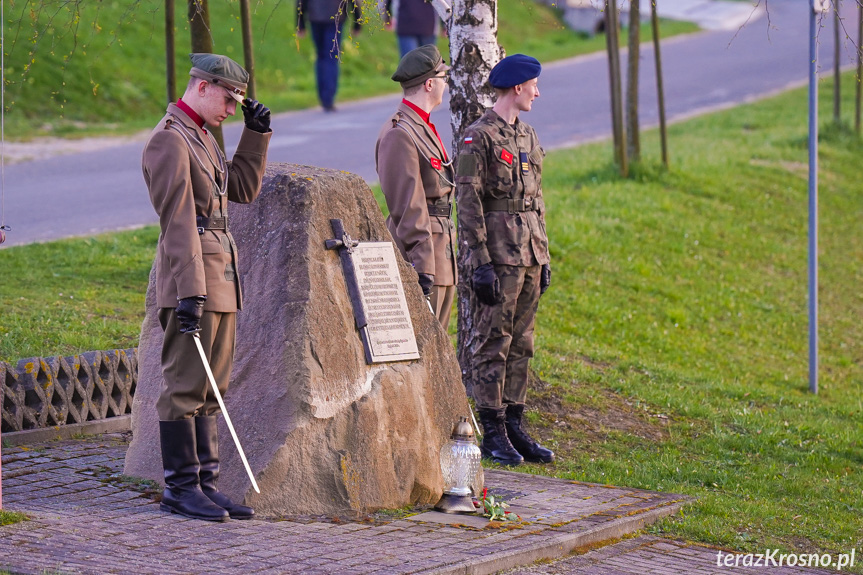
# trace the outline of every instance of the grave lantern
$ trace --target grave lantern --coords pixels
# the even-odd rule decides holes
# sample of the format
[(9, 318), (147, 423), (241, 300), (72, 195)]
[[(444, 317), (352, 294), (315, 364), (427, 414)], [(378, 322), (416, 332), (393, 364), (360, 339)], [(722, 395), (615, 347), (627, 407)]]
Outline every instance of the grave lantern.
[(443, 496), (435, 506), (435, 510), (447, 513), (473, 513), (477, 510), (473, 506), (471, 485), (474, 481), (480, 468), (481, 454), (480, 450), (475, 443), (473, 429), (466, 417), (461, 417), (454, 427), (450, 439), (442, 446), (440, 454), (440, 462), (445, 484)]

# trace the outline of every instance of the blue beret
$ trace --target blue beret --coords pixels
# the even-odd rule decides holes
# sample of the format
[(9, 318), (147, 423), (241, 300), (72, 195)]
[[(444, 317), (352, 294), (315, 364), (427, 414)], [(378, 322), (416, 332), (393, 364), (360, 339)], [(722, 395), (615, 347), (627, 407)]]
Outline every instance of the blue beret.
[(521, 54), (515, 54), (504, 58), (492, 69), (489, 78), (489, 83), (492, 87), (503, 89), (513, 87), (540, 76), (541, 70), (541, 65), (539, 61), (532, 57)]

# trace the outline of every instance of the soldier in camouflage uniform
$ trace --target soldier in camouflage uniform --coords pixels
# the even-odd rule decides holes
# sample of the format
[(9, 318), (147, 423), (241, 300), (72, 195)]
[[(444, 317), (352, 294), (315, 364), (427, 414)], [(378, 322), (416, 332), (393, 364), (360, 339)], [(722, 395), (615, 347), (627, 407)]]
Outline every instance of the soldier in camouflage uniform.
[(458, 161), (457, 184), (457, 205), (461, 230), (460, 245), (469, 250), (469, 264), (473, 268), (472, 285), (475, 296), (471, 311), (474, 331), (470, 353), (473, 359), (473, 395), (484, 430), (482, 450), (484, 456), (504, 465), (519, 465), (523, 460), (546, 463), (554, 460), (554, 453), (538, 444), (521, 428), (528, 377), (528, 363), (534, 352), (534, 324), (540, 296), (550, 285), (550, 259), (544, 217), (545, 210), (541, 187), (541, 175), (544, 152), (532, 127), (517, 118), (519, 113), (529, 111), (535, 98), (540, 97), (536, 82), (542, 68), (536, 59), (517, 54), (503, 59), (492, 70), (489, 79), (497, 94), (495, 105), (466, 130)]

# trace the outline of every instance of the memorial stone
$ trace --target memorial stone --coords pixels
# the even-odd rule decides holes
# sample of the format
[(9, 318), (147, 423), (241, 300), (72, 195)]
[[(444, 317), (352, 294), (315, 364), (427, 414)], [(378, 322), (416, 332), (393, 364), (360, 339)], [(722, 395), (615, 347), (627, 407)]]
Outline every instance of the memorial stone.
[[(400, 280), (407, 315), (388, 325), (412, 331), (399, 337), (388, 327), (376, 363), (368, 364), (337, 250), (325, 250), (325, 242), (334, 238), (330, 219), (341, 219), (346, 233), (361, 244), (360, 253), (376, 259), (392, 240), (371, 191), (360, 177), (345, 172), (285, 164), (269, 164), (260, 198), (248, 206), (231, 205), (230, 226), (239, 250), (244, 309), (239, 312), (234, 371), (225, 402), (262, 493), (254, 493), (223, 420), (219, 426), (222, 461), (220, 489), (233, 498), (253, 506), (262, 518), (296, 514), (338, 514), (437, 502), (444, 488), (438, 453), (458, 418), (470, 414), (451, 339), (429, 310), (411, 266), (398, 254), (381, 269), (388, 280)], [(139, 380), (132, 411), (133, 440), (127, 452), (125, 474), (163, 481), (155, 403), (161, 382), (159, 360), (162, 341), (151, 274), (146, 316), (138, 350)], [(412, 335), (418, 359), (403, 357), (402, 341)], [(400, 308), (396, 302), (376, 302), (373, 290), (367, 290), (366, 306), (391, 305), (394, 313)], [(362, 256), (355, 269), (360, 276), (371, 270)], [(385, 358), (387, 351), (400, 351), (391, 359)], [(368, 310), (373, 322), (378, 312)]]

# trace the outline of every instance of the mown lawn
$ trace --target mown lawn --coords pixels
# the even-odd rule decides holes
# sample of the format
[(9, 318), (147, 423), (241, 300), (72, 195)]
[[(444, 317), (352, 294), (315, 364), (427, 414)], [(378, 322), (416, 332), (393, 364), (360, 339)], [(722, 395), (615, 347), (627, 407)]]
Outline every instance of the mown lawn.
[[(13, 3), (5, 12), (7, 103), (6, 137), (15, 140), (42, 135), (73, 135), (121, 133), (150, 128), (163, 115), (166, 98), (163, 0), (79, 2), (50, 2), (27, 0)], [(268, 2), (251, 2), (258, 97), (275, 112), (317, 106), (312, 39), (298, 39), (295, 30), (295, 1)], [(545, 62), (604, 49), (604, 36), (589, 38), (564, 28), (557, 11), (529, 0), (499, 0), (499, 40), (508, 53), (527, 52)], [(361, 35), (344, 39), (338, 102), (399, 91), (391, 77), (399, 58), (394, 32), (385, 29), (371, 2), (364, 2), (366, 18)], [(243, 62), (239, 1), (210, 2), (214, 50)], [(179, 96), (188, 80), (190, 39), (182, 2), (176, 5), (176, 81)], [(663, 37), (698, 29), (691, 23), (668, 21), (661, 24)], [(441, 52), (448, 54), (448, 40), (440, 37)], [(646, 42), (650, 37), (650, 26), (645, 24), (641, 33)]]
[[(632, 180), (620, 180), (610, 163), (610, 145), (603, 143), (549, 153), (543, 172), (553, 264), (553, 285), (541, 301), (529, 418), (536, 432), (558, 452), (559, 462), (550, 466), (524, 466), (523, 470), (574, 479), (689, 494), (698, 500), (652, 530), (679, 537), (758, 553), (770, 548), (840, 553), (863, 548), (863, 321), (863, 237), (863, 186), (858, 175), (863, 142), (846, 129), (824, 129), (820, 146), (820, 395), (807, 392), (807, 207), (806, 92), (796, 90), (769, 100), (692, 120), (671, 127), (671, 170), (659, 170), (655, 132), (644, 134), (646, 160)], [(150, 229), (1, 250), (0, 356), (3, 360), (133, 345), (142, 319), (144, 290), (158, 232)], [(829, 118), (829, 84), (824, 84), (822, 118)]]
[[(621, 181), (609, 165), (607, 144), (551, 153), (544, 175), (553, 266), (553, 286), (541, 301), (535, 369), (542, 380), (534, 402), (543, 409), (531, 414), (563, 456), (562, 462), (545, 470), (557, 476), (690, 494), (699, 498), (680, 517), (663, 522), (656, 531), (738, 549), (763, 550), (767, 547), (844, 552), (863, 547), (863, 297), (863, 185), (858, 174), (863, 142), (847, 129), (825, 128), (820, 143), (820, 394), (808, 394), (807, 211), (808, 187), (806, 93), (800, 89), (770, 100), (672, 126), (672, 168), (667, 174), (654, 167), (658, 153), (654, 134), (647, 135), (649, 167), (641, 167), (635, 180)], [(821, 102), (831, 101), (826, 83)]]

